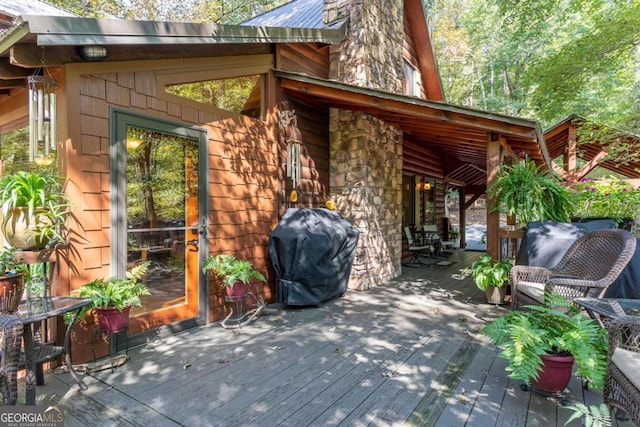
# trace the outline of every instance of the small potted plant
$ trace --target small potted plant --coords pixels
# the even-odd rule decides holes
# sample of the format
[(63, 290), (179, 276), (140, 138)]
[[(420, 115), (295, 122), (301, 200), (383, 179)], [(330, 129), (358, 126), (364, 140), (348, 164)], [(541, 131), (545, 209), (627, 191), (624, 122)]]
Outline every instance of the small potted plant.
[(266, 283), (266, 278), (261, 272), (254, 269), (252, 263), (246, 260), (238, 259), (230, 254), (218, 254), (216, 255), (210, 255), (205, 259), (202, 269), (205, 273), (211, 272), (221, 279), (226, 295), (233, 299), (241, 299), (246, 293), (251, 279), (255, 279)]
[(53, 243), (64, 242), (63, 229), (69, 212), (68, 207), (68, 199), (64, 193), (62, 184), (57, 176), (19, 170), (16, 174), (5, 176), (0, 179), (0, 203), (3, 217), (2, 230), (7, 241), (10, 245), (20, 249), (27, 250), (42, 249)]
[(594, 388), (602, 389), (607, 366), (607, 331), (563, 297), (555, 294), (548, 294), (545, 300), (548, 305), (542, 306), (524, 306), (525, 310), (514, 310), (484, 326), (481, 331), (503, 348), (499, 356), (509, 361), (506, 370), (510, 372), (509, 377), (531, 383), (537, 390), (548, 394), (557, 395), (563, 392), (571, 378), (573, 363), (577, 364), (577, 373), (583, 376)]
[(86, 284), (79, 289), (79, 297), (92, 299), (93, 303), (85, 307), (78, 317), (82, 317), (88, 310), (95, 309), (100, 329), (105, 333), (112, 334), (122, 331), (128, 323), (131, 306), (142, 306), (140, 296), (150, 295), (148, 288), (142, 281), (148, 269), (149, 261), (137, 265), (127, 272), (125, 278), (113, 277), (106, 280), (100, 278)]
[(0, 312), (5, 313), (12, 312), (17, 309), (23, 294), (24, 288), (24, 279), (28, 269), (27, 265), (23, 263), (23, 259), (18, 256), (16, 248), (10, 247), (0, 251), (0, 279)]
[(505, 303), (506, 292), (509, 281), (509, 276), (512, 265), (512, 258), (508, 257), (498, 260), (493, 258), (489, 255), (483, 255), (471, 265), (471, 275), (474, 282), (480, 290), (485, 291), (488, 303), (501, 305)]

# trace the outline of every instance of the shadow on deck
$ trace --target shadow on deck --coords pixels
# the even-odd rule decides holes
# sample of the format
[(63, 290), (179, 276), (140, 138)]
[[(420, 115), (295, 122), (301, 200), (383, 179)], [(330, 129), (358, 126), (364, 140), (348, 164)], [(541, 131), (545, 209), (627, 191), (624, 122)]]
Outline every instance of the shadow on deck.
[[(316, 426), (397, 426), (563, 426), (572, 413), (553, 399), (520, 390), (520, 384), (507, 379), (502, 358), (496, 358), (497, 349), (478, 333), (484, 323), (509, 309), (486, 304), (484, 294), (473, 285), (470, 277), (461, 277), (459, 272), (483, 253), (459, 251), (449, 257), (455, 264), (417, 269), (404, 268), (404, 274), (386, 285), (362, 292), (350, 292), (319, 307), (292, 308), (280, 305), (271, 305), (266, 315), (236, 331), (221, 328), (218, 323), (194, 329), (130, 350), (130, 359), (124, 366), (83, 375), (89, 390), (79, 391), (68, 374), (47, 373), (46, 384), (37, 389), (39, 404), (58, 405), (65, 413), (65, 426)], [(601, 403), (601, 393), (582, 389), (578, 377), (570, 385), (569, 399), (576, 402)], [(580, 426), (580, 420), (569, 425)]]

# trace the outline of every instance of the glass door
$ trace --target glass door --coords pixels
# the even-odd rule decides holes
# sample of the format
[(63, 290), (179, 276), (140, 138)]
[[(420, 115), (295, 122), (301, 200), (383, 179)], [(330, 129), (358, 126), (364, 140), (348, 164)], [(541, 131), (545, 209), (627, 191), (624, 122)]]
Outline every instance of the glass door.
[(121, 138), (117, 156), (120, 168), (116, 174), (119, 182), (115, 183), (117, 212), (116, 231), (116, 274), (121, 275), (135, 265), (147, 262), (149, 266), (145, 281), (152, 295), (142, 297), (142, 307), (133, 308), (132, 314), (146, 323), (160, 325), (202, 316), (206, 312), (200, 303), (206, 304), (206, 287), (201, 285), (200, 262), (207, 248), (206, 233), (206, 197), (202, 197), (203, 191), (200, 138), (188, 133), (189, 128), (175, 127), (168, 124), (132, 120), (119, 126), (126, 137)]

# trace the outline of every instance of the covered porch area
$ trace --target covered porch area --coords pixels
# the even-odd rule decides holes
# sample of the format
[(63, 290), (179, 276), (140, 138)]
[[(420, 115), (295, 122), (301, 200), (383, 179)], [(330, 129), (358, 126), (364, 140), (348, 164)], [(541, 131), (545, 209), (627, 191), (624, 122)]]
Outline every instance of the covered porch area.
[[(563, 426), (572, 413), (557, 400), (520, 389), (521, 382), (508, 380), (504, 368), (507, 362), (497, 356), (499, 350), (478, 331), (486, 322), (510, 309), (486, 304), (484, 294), (460, 270), (469, 265), (483, 253), (459, 250), (451, 256), (452, 265), (404, 270), (400, 277), (365, 291), (350, 292), (319, 307), (290, 307), (271, 305), (265, 315), (238, 330), (223, 329), (215, 323), (153, 341), (129, 351), (130, 360), (122, 366), (84, 374), (87, 391), (80, 392), (68, 373), (48, 373), (46, 384), (37, 389), (38, 404), (58, 405), (64, 413), (65, 426), (272, 426), (276, 425), (387, 426)], [(582, 388), (579, 378), (574, 376), (567, 398), (574, 403), (601, 404), (601, 392)], [(568, 425), (581, 426), (580, 420)]]

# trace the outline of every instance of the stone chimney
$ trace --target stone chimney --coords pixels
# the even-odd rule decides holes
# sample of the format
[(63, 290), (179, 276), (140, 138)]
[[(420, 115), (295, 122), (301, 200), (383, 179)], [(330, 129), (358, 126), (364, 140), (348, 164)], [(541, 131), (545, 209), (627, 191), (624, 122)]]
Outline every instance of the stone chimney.
[[(330, 176), (331, 198), (336, 201), (339, 212), (359, 229), (360, 236), (349, 285), (351, 289), (367, 289), (399, 275), (401, 271), (400, 263), (402, 252), (401, 224), (402, 218), (402, 132), (395, 128), (365, 113), (333, 108), (330, 113)], [(347, 39), (338, 46), (332, 46), (330, 56), (330, 78), (356, 86), (382, 90), (403, 94), (403, 0), (324, 0), (324, 20), (327, 25), (348, 17)]]

